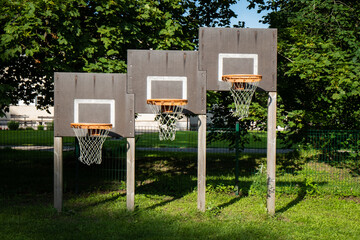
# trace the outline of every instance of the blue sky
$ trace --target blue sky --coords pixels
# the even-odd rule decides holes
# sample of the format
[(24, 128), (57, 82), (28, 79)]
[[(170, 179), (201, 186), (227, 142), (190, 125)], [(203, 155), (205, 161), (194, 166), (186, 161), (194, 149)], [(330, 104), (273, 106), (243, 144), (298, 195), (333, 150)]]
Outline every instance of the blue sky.
[(238, 3), (232, 6), (232, 10), (238, 15), (238, 19), (232, 19), (231, 24), (231, 25), (235, 24), (239, 21), (245, 21), (245, 27), (252, 28), (268, 28), (268, 24), (264, 24), (258, 22), (261, 20), (263, 15), (266, 15), (265, 11), (260, 14), (258, 14), (256, 9), (250, 9), (252, 10), (247, 9), (248, 3), (246, 0), (239, 0)]

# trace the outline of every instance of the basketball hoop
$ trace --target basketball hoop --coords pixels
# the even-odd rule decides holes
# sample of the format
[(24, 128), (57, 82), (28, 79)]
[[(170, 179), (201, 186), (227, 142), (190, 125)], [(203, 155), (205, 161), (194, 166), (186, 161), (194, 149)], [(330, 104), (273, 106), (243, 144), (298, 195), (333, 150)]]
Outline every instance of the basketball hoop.
[(99, 164), (102, 162), (102, 147), (108, 135), (109, 131), (112, 127), (112, 124), (87, 123), (71, 123), (71, 127), (72, 127), (79, 142), (80, 150), (80, 154), (79, 161), (85, 164), (90, 165), (94, 163)]
[(176, 125), (177, 121), (183, 117), (182, 113), (184, 105), (188, 104), (186, 99), (148, 99), (147, 102), (150, 106), (153, 113), (156, 114), (155, 120), (158, 122), (159, 130), (159, 140), (169, 140), (173, 141), (175, 139), (176, 131)]
[(231, 84), (230, 91), (233, 97), (235, 106), (235, 110), (233, 113), (234, 116), (240, 118), (238, 119), (244, 118), (248, 116), (249, 106), (251, 102), (254, 93), (259, 83), (262, 79), (262, 75), (239, 74), (235, 75), (223, 75), (222, 80)]

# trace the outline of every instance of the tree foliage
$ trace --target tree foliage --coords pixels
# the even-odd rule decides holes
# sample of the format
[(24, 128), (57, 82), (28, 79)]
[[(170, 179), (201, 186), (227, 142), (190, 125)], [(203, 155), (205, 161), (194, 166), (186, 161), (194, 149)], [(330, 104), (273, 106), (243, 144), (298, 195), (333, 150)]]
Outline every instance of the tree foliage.
[[(236, 141), (238, 140), (238, 148), (243, 149), (246, 143), (250, 140), (247, 135), (248, 130), (266, 130), (267, 114), (267, 106), (268, 94), (265, 92), (258, 92), (254, 94), (249, 110), (248, 117), (240, 119), (232, 114), (235, 108), (234, 100), (229, 91), (223, 91), (213, 92), (207, 92), (208, 99), (207, 97), (208, 112), (211, 113), (211, 120), (210, 127), (211, 131), (208, 136), (208, 141), (225, 140), (230, 142), (230, 147), (235, 147)], [(281, 126), (282, 124), (280, 116), (281, 116), (282, 110), (278, 111), (278, 125)], [(239, 124), (239, 131), (237, 134), (234, 130), (237, 123)], [(256, 141), (260, 140), (254, 135), (252, 140)], [(230, 131), (226, 131), (227, 128)]]
[(303, 131), (310, 128), (325, 129), (357, 129), (360, 123), (360, 111), (359, 107), (360, 97), (360, 2), (356, 0), (343, 1), (333, 0), (279, 0), (275, 1), (265, 0), (248, 0), (251, 8), (257, 8), (259, 12), (266, 10), (270, 11), (263, 21), (270, 24), (270, 27), (278, 28), (278, 91), (283, 100), (284, 108), (284, 114), (283, 118), (287, 126), (294, 132)]
[(38, 100), (41, 106), (51, 105), (53, 100), (53, 73), (57, 71), (126, 72), (126, 65), (127, 49), (179, 49), (190, 50), (195, 49), (199, 26), (229, 26), (231, 17), (237, 16), (229, 7), (237, 0), (218, 1), (214, 0), (101, 0), (97, 1), (73, 0), (62, 1), (58, 0), (1, 0), (0, 9), (2, 13), (0, 17), (0, 91), (1, 95), (0, 99), (1, 113), (11, 104), (16, 104), (20, 99), (28, 103), (37, 95), (44, 96)]

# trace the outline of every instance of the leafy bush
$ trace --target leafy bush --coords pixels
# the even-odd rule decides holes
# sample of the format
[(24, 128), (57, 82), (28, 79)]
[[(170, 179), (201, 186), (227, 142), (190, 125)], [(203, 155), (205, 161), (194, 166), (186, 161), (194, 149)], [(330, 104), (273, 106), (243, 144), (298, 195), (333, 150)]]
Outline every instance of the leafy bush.
[(218, 184), (207, 184), (206, 189), (207, 192), (220, 193), (228, 193), (226, 194), (234, 193), (235, 189), (233, 184), (231, 185), (226, 185), (222, 183)]
[(262, 164), (261, 164), (255, 174), (253, 182), (251, 186), (250, 185), (249, 195), (257, 195), (261, 197), (262, 197), (263, 200), (266, 201), (267, 193), (267, 182), (266, 169), (266, 165)]
[(47, 130), (52, 131), (54, 130), (54, 121), (53, 121), (48, 124), (47, 125)]
[(9, 121), (7, 124), (9, 129), (12, 130), (17, 130), (18, 129), (20, 124), (18, 123), (20, 122), (13, 121)]
[(33, 128), (29, 126), (30, 127), (26, 127), (26, 130), (35, 130)]
[(299, 149), (294, 150), (288, 153), (280, 155), (277, 157), (276, 162), (278, 172), (286, 173), (299, 171), (301, 170), (308, 159), (304, 156), (304, 152), (306, 152), (306, 150), (299, 147)]
[(44, 126), (42, 125), (38, 125), (37, 128), (37, 130), (44, 130)]
[(311, 195), (318, 194), (320, 193), (318, 187), (318, 186), (311, 177), (309, 178), (305, 178), (305, 184), (306, 194)]
[(317, 184), (315, 182), (312, 177), (305, 177), (303, 181), (303, 183), (301, 183), (301, 187), (298, 194), (303, 198), (307, 195), (315, 195), (320, 194), (320, 191)]

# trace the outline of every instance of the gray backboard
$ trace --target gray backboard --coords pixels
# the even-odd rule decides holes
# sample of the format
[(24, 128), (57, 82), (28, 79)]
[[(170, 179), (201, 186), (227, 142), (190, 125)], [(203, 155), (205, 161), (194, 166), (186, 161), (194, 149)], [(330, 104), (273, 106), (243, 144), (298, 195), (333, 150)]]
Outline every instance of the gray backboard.
[(147, 103), (147, 99), (157, 98), (161, 99), (168, 98), (187, 99), (188, 103), (184, 108), (184, 112), (190, 112), (194, 114), (206, 114), (206, 73), (198, 70), (198, 52), (192, 51), (171, 51), (149, 50), (128, 50), (128, 80), (127, 85), (128, 89), (128, 93), (133, 93), (135, 96), (135, 113), (152, 113), (151, 109)]
[(110, 131), (110, 135), (115, 136), (130, 137), (134, 137), (134, 94), (126, 94), (126, 74), (87, 73), (61, 73), (59, 72), (54, 74), (55, 86), (55, 113), (54, 128), (55, 136), (75, 136), (70, 126), (71, 123), (110, 123), (114, 126)]
[(265, 91), (276, 91), (277, 75), (277, 29), (252, 29), (246, 28), (242, 29), (234, 28), (200, 28), (199, 33), (199, 69), (207, 72), (207, 90), (218, 90), (220, 91), (229, 90), (228, 85), (221, 81), (221, 76), (228, 74), (258, 74), (263, 76), (258, 88)]

